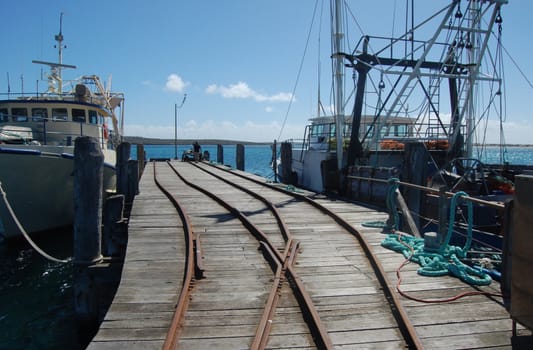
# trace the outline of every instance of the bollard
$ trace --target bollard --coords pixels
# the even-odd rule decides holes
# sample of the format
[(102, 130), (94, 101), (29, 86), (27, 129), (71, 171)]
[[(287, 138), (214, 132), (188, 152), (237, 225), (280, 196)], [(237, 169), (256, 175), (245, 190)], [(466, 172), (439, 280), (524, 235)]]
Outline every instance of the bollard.
[(127, 204), (131, 204), (135, 196), (139, 193), (139, 189), (138, 184), (139, 184), (138, 165), (138, 160), (128, 160), (128, 165), (127, 190), (125, 194), (125, 199)]
[(125, 226), (124, 214), (124, 195), (113, 195), (106, 199), (104, 208), (102, 221), (103, 225), (102, 240), (102, 252), (105, 257), (120, 257), (123, 253), (127, 239), (127, 234), (126, 229), (121, 226)]
[(275, 139), (271, 148), (272, 153), (271, 158), (271, 163), (274, 175), (274, 182), (277, 183), (278, 178), (278, 174), (277, 169), (278, 169), (277, 150), (277, 142)]
[(217, 163), (220, 164), (224, 164), (223, 146), (221, 144), (217, 144)]
[(90, 267), (102, 260), (101, 249), (101, 223), (104, 156), (95, 138), (85, 136), (75, 139), (74, 164), (74, 267), (74, 295), (75, 311), (81, 321), (92, 323), (96, 322), (98, 317), (98, 304), (97, 293)]
[(281, 179), (282, 183), (297, 185), (297, 180), (294, 179), (292, 175), (292, 170), (291, 166), (292, 162), (292, 144), (289, 142), (282, 142), (280, 151), (281, 165)]
[(244, 171), (245, 167), (245, 158), (244, 145), (242, 144), (237, 144), (236, 147), (236, 168), (239, 170)]
[(143, 144), (138, 144), (136, 145), (137, 149), (137, 159), (139, 163), (138, 164), (138, 170), (139, 180), (142, 175), (145, 167), (146, 158), (145, 160), (145, 156), (146, 157)]
[(117, 185), (116, 183), (117, 194), (126, 194), (128, 189), (128, 161), (130, 158), (130, 153), (131, 147), (130, 143), (123, 142), (118, 145), (117, 149), (116, 172), (116, 177)]

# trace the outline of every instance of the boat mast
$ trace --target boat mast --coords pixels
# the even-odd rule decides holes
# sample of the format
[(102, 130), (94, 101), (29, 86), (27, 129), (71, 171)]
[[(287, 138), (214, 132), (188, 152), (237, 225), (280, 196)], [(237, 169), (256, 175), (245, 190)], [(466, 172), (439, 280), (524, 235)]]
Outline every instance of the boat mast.
[(332, 56), (335, 70), (334, 73), (334, 89), (335, 93), (334, 110), (336, 130), (336, 141), (337, 167), (339, 171), (342, 169), (343, 163), (343, 147), (344, 115), (344, 108), (343, 85), (344, 75), (343, 58), (343, 39), (344, 35), (342, 31), (342, 11), (341, 0), (335, 0), (332, 6), (332, 12), (334, 16), (333, 50), (333, 54)]
[[(56, 63), (36, 60), (31, 61), (37, 64), (49, 65), (51, 73), (48, 77), (48, 88), (47, 93), (55, 93), (62, 94), (63, 90), (62, 72), (62, 68), (71, 68), (75, 70), (76, 66), (63, 64), (62, 61), (63, 40), (62, 29), (62, 20), (63, 14), (61, 11), (60, 16), (60, 27), (59, 34), (55, 35), (55, 40), (59, 43), (54, 46), (58, 48), (58, 62)], [(57, 89), (56, 91), (55, 84), (57, 82)]]
[(61, 12), (60, 15), (60, 23), (59, 34), (55, 35), (55, 40), (57, 41), (58, 53), (58, 64), (57, 68), (58, 87), (58, 91), (60, 95), (62, 92), (62, 67), (61, 69), (62, 61), (63, 40), (62, 29), (62, 22), (63, 12)]

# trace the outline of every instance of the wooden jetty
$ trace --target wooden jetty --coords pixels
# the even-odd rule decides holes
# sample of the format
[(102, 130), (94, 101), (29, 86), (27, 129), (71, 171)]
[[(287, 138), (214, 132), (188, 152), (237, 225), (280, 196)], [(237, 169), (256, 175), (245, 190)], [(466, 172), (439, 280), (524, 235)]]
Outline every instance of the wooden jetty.
[[(512, 334), (512, 322), (500, 296), (500, 285), (496, 281), (485, 287), (472, 287), (453, 277), (421, 277), (415, 264), (408, 264), (397, 272), (405, 260), (403, 256), (380, 246), (385, 236), (381, 229), (363, 226), (365, 222), (387, 219), (387, 215), (379, 210), (303, 191), (281, 191), (261, 177), (206, 164), (173, 161), (147, 164), (140, 183), (140, 193), (134, 200), (129, 223), (129, 238), (121, 282), (111, 307), (88, 349), (155, 349), (168, 348), (191, 349), (288, 349), (333, 348), (337, 349), (462, 348), (511, 348), (518, 345)], [(187, 272), (187, 224), (192, 226), (197, 273), (190, 286), (183, 290)], [(271, 202), (282, 218), (288, 233), (283, 234), (266, 202)], [(180, 218), (172, 201), (176, 201), (184, 211), (189, 224)], [(179, 295), (187, 295), (183, 315), (174, 312), (182, 302)], [(401, 297), (396, 288), (399, 275), (403, 279), (399, 289), (413, 298)], [(448, 299), (463, 293), (473, 295), (445, 302), (435, 302), (439, 299)], [(263, 198), (263, 202), (230, 184), (236, 185)], [(531, 332), (519, 326), (518, 336), (530, 336)], [(319, 208), (332, 210), (332, 216)], [(303, 197), (310, 197), (313, 202), (306, 202)], [(369, 253), (377, 259), (374, 263), (369, 257)], [(271, 261), (265, 258), (269, 254), (274, 257)]]

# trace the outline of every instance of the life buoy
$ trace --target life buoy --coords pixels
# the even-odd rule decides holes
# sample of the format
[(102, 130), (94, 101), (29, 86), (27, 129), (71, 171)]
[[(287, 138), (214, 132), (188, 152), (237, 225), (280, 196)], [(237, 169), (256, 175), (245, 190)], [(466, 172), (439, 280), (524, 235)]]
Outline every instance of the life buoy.
[(108, 139), (109, 134), (107, 124), (104, 123), (103, 126), (103, 135), (105, 139)]

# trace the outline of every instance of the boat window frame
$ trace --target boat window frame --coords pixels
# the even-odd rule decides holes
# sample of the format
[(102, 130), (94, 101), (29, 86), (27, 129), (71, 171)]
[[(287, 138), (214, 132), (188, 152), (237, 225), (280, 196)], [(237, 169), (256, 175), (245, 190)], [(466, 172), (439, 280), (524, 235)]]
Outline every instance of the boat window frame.
[[(59, 107), (55, 108), (52, 108), (52, 120), (61, 122), (64, 121), (68, 121), (68, 109), (64, 107)], [(64, 117), (62, 114), (56, 115), (57, 111), (60, 111), (58, 110), (64, 111)]]
[(89, 124), (97, 125), (98, 123), (98, 113), (97, 111), (93, 109), (89, 109), (88, 112), (88, 120)]
[[(11, 117), (13, 122), (27, 122), (29, 119), (28, 108), (26, 107), (11, 107)], [(24, 109), (25, 111), (24, 115), (23, 113)]]
[[(82, 123), (86, 123), (87, 117), (86, 109), (77, 108), (73, 108), (71, 109), (72, 121), (75, 122)], [(83, 116), (80, 114), (77, 113), (82, 112), (83, 112)]]
[[(31, 108), (31, 117), (33, 122), (38, 121), (36, 122), (47, 121), (48, 119), (48, 108), (44, 107), (33, 107), (35, 108)], [(44, 112), (44, 114), (38, 114), (34, 113), (37, 111), (40, 112)]]
[(9, 113), (8, 108), (0, 108), (0, 123), (5, 122), (9, 122)]

